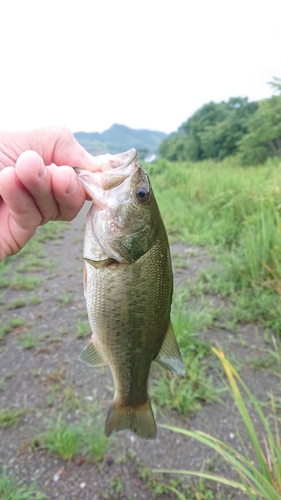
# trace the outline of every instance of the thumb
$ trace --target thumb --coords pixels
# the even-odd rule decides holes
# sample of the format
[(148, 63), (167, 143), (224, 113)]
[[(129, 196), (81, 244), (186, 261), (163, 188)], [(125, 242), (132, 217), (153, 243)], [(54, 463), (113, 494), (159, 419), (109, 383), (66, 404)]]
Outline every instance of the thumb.
[(54, 145), (52, 157), (52, 163), (54, 163), (58, 166), (66, 165), (70, 166), (74, 168), (76, 167), (93, 171), (101, 170), (101, 162), (99, 161), (99, 157), (95, 157), (86, 151), (78, 142), (73, 135), (69, 129), (62, 127), (58, 131), (58, 137)]

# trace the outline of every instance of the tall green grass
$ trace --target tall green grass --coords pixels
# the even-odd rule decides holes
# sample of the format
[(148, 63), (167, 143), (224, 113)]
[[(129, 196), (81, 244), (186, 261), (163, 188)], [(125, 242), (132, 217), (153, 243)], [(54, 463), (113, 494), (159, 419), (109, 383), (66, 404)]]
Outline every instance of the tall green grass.
[[(223, 365), (232, 395), (240, 414), (251, 444), (250, 452), (246, 442), (239, 436), (242, 453), (214, 437), (200, 431), (191, 431), (164, 425), (164, 427), (187, 437), (193, 438), (211, 448), (223, 458), (237, 474), (239, 481), (235, 481), (222, 476), (208, 473), (183, 470), (162, 470), (157, 472), (165, 472), (192, 475), (215, 481), (232, 487), (245, 493), (250, 500), (281, 500), (281, 449), (279, 425), (279, 418), (277, 414), (277, 408), (273, 394), (271, 398), (272, 419), (266, 417), (259, 402), (249, 390), (237, 372), (225, 357), (224, 353), (220, 350), (213, 349)], [(255, 411), (262, 425), (263, 435), (257, 433), (254, 424), (254, 420), (247, 409), (246, 395), (252, 407)]]
[[(189, 162), (181, 163), (170, 163), (164, 160), (160, 160), (148, 168), (157, 200), (171, 240), (182, 240), (191, 244), (208, 246), (220, 262), (224, 264), (224, 271), (220, 271), (210, 284), (218, 294), (231, 295), (234, 301), (242, 294), (250, 294), (258, 298), (267, 293), (273, 294), (270, 300), (275, 310), (281, 293), (281, 161), (273, 158), (261, 167), (242, 168), (233, 157), (220, 163), (209, 161), (193, 164)], [(275, 312), (267, 325), (273, 327)]]
[(209, 161), (194, 164), (189, 162), (170, 163), (162, 159), (148, 167), (153, 186), (168, 232), (184, 240), (188, 238), (195, 243), (220, 244), (230, 246), (239, 243), (242, 227), (248, 219), (258, 215), (265, 203), (279, 211), (281, 202), (281, 162), (277, 163), (271, 162), (261, 167), (242, 168), (233, 158), (220, 163)]

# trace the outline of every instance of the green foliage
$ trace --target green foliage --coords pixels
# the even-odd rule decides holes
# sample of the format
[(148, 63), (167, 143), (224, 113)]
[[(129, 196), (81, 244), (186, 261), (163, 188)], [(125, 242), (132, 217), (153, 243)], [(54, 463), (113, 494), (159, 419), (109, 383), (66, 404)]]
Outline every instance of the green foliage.
[[(235, 158), (230, 157), (219, 163), (209, 160), (197, 164), (189, 162), (171, 162), (161, 159), (147, 167), (153, 181), (153, 187), (167, 229), (171, 240), (182, 240), (191, 244), (208, 246), (218, 263), (198, 278), (197, 292), (214, 292), (220, 296), (229, 296), (231, 300), (230, 309), (233, 325), (241, 321), (252, 322), (259, 321), (264, 327), (273, 328), (276, 334), (281, 333), (280, 295), (281, 291), (281, 163), (276, 159), (269, 159), (263, 167), (253, 167), (243, 168)], [(175, 327), (176, 333), (181, 331), (181, 327)]]
[(41, 492), (36, 490), (35, 486), (35, 482), (33, 482), (28, 486), (23, 486), (23, 481), (17, 481), (14, 475), (8, 474), (6, 466), (4, 466), (2, 473), (0, 477), (0, 500), (33, 500), (31, 499), (43, 500), (47, 498), (45, 494)]
[(79, 338), (88, 338), (91, 334), (91, 330), (88, 322), (78, 322), (76, 326), (77, 328), (76, 333), (76, 337)]
[(20, 346), (24, 349), (30, 349), (34, 347), (38, 344), (38, 340), (35, 336), (28, 333), (24, 334), (22, 334), (19, 339)]
[[(223, 351), (213, 350), (222, 363), (228, 379), (230, 389), (234, 400), (238, 408), (247, 432), (251, 442), (254, 460), (241, 436), (240, 441), (242, 453), (214, 437), (199, 431), (192, 432), (187, 430), (164, 425), (164, 427), (194, 439), (206, 445), (214, 450), (237, 472), (240, 482), (230, 480), (224, 477), (206, 473), (183, 470), (179, 471), (171, 470), (157, 470), (157, 472), (164, 472), (194, 475), (228, 485), (245, 493), (250, 500), (281, 500), (281, 445), (276, 412), (275, 399), (271, 395), (271, 405), (274, 427), (273, 433), (270, 426), (270, 419), (265, 416), (258, 401), (251, 393), (238, 374), (225, 357)], [(242, 393), (245, 393), (263, 426), (264, 436), (258, 436), (254, 426), (254, 420), (252, 420)]]
[(0, 410), (0, 427), (8, 427), (17, 428), (19, 424), (21, 417), (27, 412), (24, 410), (18, 410), (10, 408), (4, 408)]
[(212, 317), (209, 311), (204, 307), (200, 310), (196, 310), (188, 311), (188, 299), (185, 291), (175, 296), (174, 301), (172, 315), (172, 321), (174, 328), (177, 333), (177, 338), (186, 368), (186, 375), (182, 377), (175, 376), (161, 368), (159, 375), (154, 378), (151, 389), (151, 393), (156, 404), (164, 408), (173, 409), (177, 410), (182, 415), (187, 415), (196, 410), (204, 403), (211, 401), (218, 400), (220, 390), (214, 387), (212, 377), (207, 374), (207, 366), (205, 362), (206, 355), (209, 355), (209, 347), (207, 343), (200, 341), (197, 337), (197, 332), (212, 323)]
[(60, 413), (56, 421), (48, 421), (47, 430), (37, 435), (33, 441), (33, 446), (39, 447), (56, 453), (66, 460), (71, 460), (81, 447), (81, 428), (63, 419)]
[(240, 146), (241, 159), (243, 163), (247, 165), (252, 164), (262, 164), (270, 157), (281, 157), (281, 88), (280, 79), (275, 79), (274, 85), (279, 91), (280, 95), (275, 95), (270, 98), (259, 101), (258, 105), (258, 109), (251, 118), (248, 123), (248, 133), (241, 139)]
[(163, 140), (159, 148), (160, 156), (164, 157), (172, 161), (179, 161), (186, 160), (197, 161), (209, 158), (221, 160), (227, 156), (235, 154), (237, 151), (239, 142), (247, 131), (247, 124), (249, 117), (257, 110), (257, 103), (253, 102), (248, 102), (248, 98), (235, 97), (237, 98), (230, 98), (227, 102), (223, 101), (219, 103), (210, 102), (204, 105), (197, 111), (184, 123), (181, 126), (176, 134), (175, 133)]
[(105, 437), (104, 433), (99, 420), (96, 416), (86, 422), (79, 424), (74, 424), (70, 422), (60, 413), (55, 421), (48, 419), (46, 430), (36, 435), (33, 440), (33, 448), (47, 449), (61, 456), (65, 460), (71, 460), (78, 452), (86, 454), (96, 462), (102, 461), (111, 444), (112, 440)]

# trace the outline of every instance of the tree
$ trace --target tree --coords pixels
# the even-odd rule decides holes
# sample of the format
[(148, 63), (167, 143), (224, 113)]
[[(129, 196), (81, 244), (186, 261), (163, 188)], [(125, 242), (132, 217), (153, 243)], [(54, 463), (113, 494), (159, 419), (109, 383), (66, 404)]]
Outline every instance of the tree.
[(187, 156), (186, 147), (186, 140), (185, 136), (181, 133), (173, 133), (166, 138), (162, 141), (159, 147), (159, 152), (160, 156), (167, 159), (171, 161), (181, 161), (185, 160)]
[(160, 155), (173, 161), (187, 159), (194, 161), (202, 160), (207, 158), (222, 159), (227, 156), (236, 153), (239, 142), (247, 130), (247, 124), (249, 117), (257, 110), (257, 103), (253, 102), (249, 103), (247, 98), (235, 97), (237, 98), (231, 98), (226, 102), (215, 103), (211, 102), (203, 106), (189, 118), (186, 122), (182, 124), (177, 133), (173, 133), (160, 144)]
[(280, 95), (274, 95), (270, 98), (259, 101), (257, 110), (249, 121), (248, 124), (248, 133), (240, 140), (239, 148), (242, 162), (245, 164), (261, 164), (265, 162), (267, 158), (276, 156), (281, 158), (281, 79), (275, 77), (270, 84)]

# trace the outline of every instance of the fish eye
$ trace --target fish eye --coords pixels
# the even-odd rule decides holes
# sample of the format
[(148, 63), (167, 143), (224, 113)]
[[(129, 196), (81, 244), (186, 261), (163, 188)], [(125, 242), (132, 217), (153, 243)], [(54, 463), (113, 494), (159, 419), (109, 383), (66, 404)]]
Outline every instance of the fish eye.
[(138, 201), (142, 203), (146, 202), (149, 198), (150, 191), (149, 190), (146, 186), (141, 186), (136, 189), (136, 197)]

